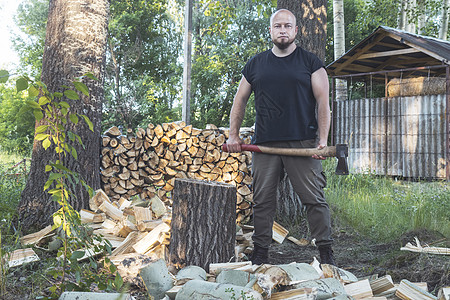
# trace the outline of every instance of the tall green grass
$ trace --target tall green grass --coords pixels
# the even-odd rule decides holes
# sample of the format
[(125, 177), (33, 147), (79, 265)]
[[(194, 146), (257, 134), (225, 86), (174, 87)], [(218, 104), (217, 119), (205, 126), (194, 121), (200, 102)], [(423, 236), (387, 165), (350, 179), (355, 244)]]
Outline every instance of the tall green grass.
[(450, 184), (446, 182), (415, 182), (399, 181), (386, 177), (378, 176), (371, 174), (351, 174), (347, 176), (334, 176), (335, 162), (328, 160), (323, 163), (328, 177), (328, 185), (326, 189), (327, 200), (336, 215), (362, 234), (370, 236), (377, 240), (382, 241), (394, 240), (406, 232), (418, 229), (427, 229), (437, 231), (446, 237), (450, 237)]
[(17, 208), (20, 198), (21, 193), (26, 183), (26, 174), (23, 174), (22, 165), (18, 168), (11, 168), (17, 163), (24, 159), (18, 155), (0, 152), (0, 229), (2, 234), (3, 244), (14, 244), (17, 236), (17, 232), (12, 225), (12, 222), (17, 215)]

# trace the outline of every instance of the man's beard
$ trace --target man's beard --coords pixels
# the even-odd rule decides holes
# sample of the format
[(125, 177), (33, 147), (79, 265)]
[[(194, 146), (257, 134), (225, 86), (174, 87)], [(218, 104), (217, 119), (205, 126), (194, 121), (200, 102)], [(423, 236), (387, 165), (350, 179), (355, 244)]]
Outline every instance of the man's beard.
[(285, 42), (279, 42), (276, 40), (273, 41), (274, 44), (281, 50), (287, 49), (293, 42), (294, 44), (294, 39), (289, 39)]

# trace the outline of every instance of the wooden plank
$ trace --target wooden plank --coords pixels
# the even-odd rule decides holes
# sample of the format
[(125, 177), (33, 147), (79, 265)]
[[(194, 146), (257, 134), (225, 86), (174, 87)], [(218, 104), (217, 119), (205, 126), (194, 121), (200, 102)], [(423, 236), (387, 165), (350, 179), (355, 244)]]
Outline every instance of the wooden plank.
[(119, 209), (109, 202), (106, 201), (102, 203), (98, 208), (110, 217), (115, 220), (120, 221), (123, 219), (123, 212)]
[(272, 239), (281, 244), (289, 233), (289, 231), (276, 222), (274, 220), (272, 231)]
[(438, 300), (450, 300), (450, 287), (443, 287), (445, 288), (441, 288), (438, 293)]
[(372, 297), (373, 295), (368, 278), (357, 282), (348, 284), (344, 286), (344, 288), (347, 294), (351, 296), (355, 299), (363, 299), (367, 297)]
[(365, 54), (361, 55), (358, 59), (360, 60), (362, 59), (380, 57), (391, 56), (407, 54), (412, 53), (416, 53), (421, 51), (418, 50), (413, 48), (409, 48), (407, 49), (393, 50), (389, 51), (379, 52)]
[(400, 250), (407, 251), (422, 253), (437, 254), (446, 255), (450, 255), (450, 248), (436, 247), (431, 247), (427, 246), (423, 247), (417, 237), (415, 237), (416, 246), (408, 242), (405, 246), (400, 248)]
[(11, 252), (9, 257), (8, 264), (9, 268), (19, 266), (26, 263), (40, 260), (39, 258), (32, 248), (26, 248), (24, 249), (18, 249)]
[(170, 230), (170, 226), (165, 223), (162, 223), (159, 225), (154, 229), (148, 233), (138, 242), (133, 246), (133, 249), (138, 253), (143, 254), (145, 253), (156, 244), (159, 242), (159, 237), (162, 232), (168, 231)]
[(245, 261), (245, 262), (225, 263), (213, 263), (209, 264), (209, 272), (212, 274), (219, 274), (221, 270), (226, 269), (236, 269), (252, 265), (251, 261)]
[(54, 230), (53, 228), (52, 230), (52, 225), (49, 225), (37, 232), (30, 234), (27, 235), (20, 238), (21, 244), (25, 246), (26, 245), (34, 245), (39, 243), (42, 239), (51, 234)]
[(390, 275), (386, 275), (384, 276), (374, 280), (369, 281), (371, 287), (374, 295), (376, 295), (388, 290), (394, 287), (393, 281)]
[(290, 237), (287, 237), (287, 239), (297, 245), (301, 246), (305, 246), (309, 245), (310, 242), (306, 239), (302, 238), (299, 240), (292, 236), (288, 236)]
[(429, 293), (425, 290), (405, 279), (400, 282), (400, 283), (395, 294), (398, 298), (405, 300), (437, 300), (437, 297)]
[(131, 250), (132, 247), (136, 242), (138, 240), (139, 234), (138, 232), (132, 232), (116, 247), (117, 248), (112, 251), (111, 256), (115, 256), (128, 253), (131, 252), (132, 248)]

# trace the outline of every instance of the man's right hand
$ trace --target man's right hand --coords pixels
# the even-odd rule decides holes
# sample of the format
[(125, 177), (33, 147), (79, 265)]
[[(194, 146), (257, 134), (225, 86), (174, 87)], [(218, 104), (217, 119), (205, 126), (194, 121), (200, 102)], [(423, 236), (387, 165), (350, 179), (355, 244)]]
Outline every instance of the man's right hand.
[(241, 144), (243, 144), (243, 140), (242, 139), (238, 137), (234, 137), (230, 136), (226, 143), (227, 145), (228, 152), (232, 153), (233, 152), (241, 152)]

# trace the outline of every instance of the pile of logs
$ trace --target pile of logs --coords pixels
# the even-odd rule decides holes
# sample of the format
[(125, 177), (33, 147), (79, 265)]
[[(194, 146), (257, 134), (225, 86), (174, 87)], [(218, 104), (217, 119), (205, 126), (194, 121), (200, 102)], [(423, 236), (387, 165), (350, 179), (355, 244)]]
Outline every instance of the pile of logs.
[[(135, 134), (130, 128), (124, 135), (116, 126), (107, 130), (102, 137), (101, 168), (102, 188), (113, 201), (122, 198), (129, 200), (134, 197), (138, 196), (142, 199), (151, 199), (156, 195), (165, 202), (166, 206), (171, 206), (171, 192), (173, 188), (175, 178), (187, 178), (221, 182), (231, 184), (237, 187), (237, 220), (240, 224), (249, 220), (251, 211), (252, 193), (250, 188), (251, 180), (251, 156), (250, 152), (234, 153), (223, 152), (221, 148), (228, 138), (228, 129), (218, 128), (214, 125), (208, 125), (203, 130), (188, 126), (183, 122), (173, 122), (160, 125), (149, 124), (146, 129), (138, 128)], [(249, 144), (252, 129), (246, 128), (240, 131), (245, 142)]]

